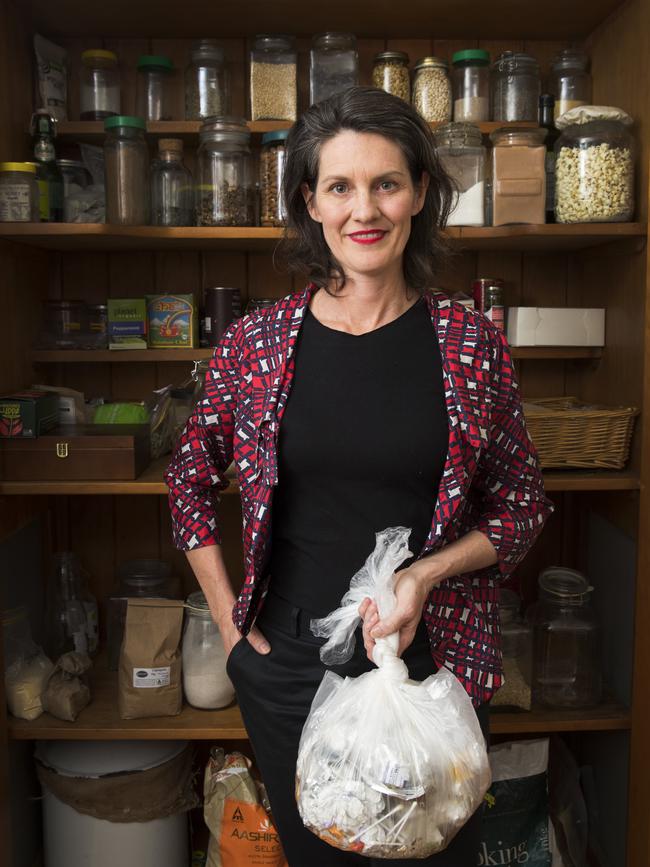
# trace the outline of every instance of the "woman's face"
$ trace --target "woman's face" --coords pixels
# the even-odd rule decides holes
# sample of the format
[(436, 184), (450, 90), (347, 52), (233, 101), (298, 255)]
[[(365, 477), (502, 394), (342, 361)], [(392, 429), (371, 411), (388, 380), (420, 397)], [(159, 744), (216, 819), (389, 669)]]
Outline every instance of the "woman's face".
[(419, 186), (414, 185), (403, 153), (397, 144), (378, 134), (345, 130), (326, 142), (321, 150), (315, 195), (303, 184), (303, 191), (310, 216), (322, 224), (325, 241), (347, 275), (361, 277), (382, 277), (401, 270), (402, 256), (411, 231), (411, 218), (422, 209), (429, 178), (425, 173)]

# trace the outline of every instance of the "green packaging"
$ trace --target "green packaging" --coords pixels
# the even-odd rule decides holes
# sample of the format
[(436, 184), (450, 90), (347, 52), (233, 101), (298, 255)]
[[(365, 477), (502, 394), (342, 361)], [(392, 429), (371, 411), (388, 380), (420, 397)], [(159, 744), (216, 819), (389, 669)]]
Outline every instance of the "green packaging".
[(146, 295), (148, 323), (148, 340), (150, 348), (192, 348), (198, 346), (198, 310), (195, 304), (193, 295), (189, 294), (181, 295)]
[(58, 425), (59, 421), (59, 397), (57, 393), (32, 390), (25, 391), (0, 397), (0, 437), (17, 438), (35, 438)]
[(147, 312), (145, 298), (125, 299), (117, 299), (109, 298), (107, 302), (108, 310), (108, 325), (109, 349), (114, 350), (147, 349)]

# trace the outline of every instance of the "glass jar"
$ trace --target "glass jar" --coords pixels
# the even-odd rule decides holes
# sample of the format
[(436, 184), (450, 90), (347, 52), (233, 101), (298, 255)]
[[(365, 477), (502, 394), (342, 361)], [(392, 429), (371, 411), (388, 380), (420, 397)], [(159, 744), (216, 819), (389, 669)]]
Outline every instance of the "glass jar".
[(92, 182), (91, 175), (82, 162), (73, 160), (63, 159), (58, 159), (56, 163), (61, 173), (63, 179), (64, 201), (70, 192), (77, 192), (88, 187)]
[(521, 616), (521, 598), (511, 590), (503, 589), (500, 594), (499, 607), (504, 683), (492, 700), (492, 706), (511, 706), (526, 710), (531, 709), (532, 655), (532, 626)]
[(602, 682), (600, 670), (600, 628), (588, 601), (593, 590), (584, 575), (579, 572), (561, 567), (552, 567), (543, 571), (539, 577), (539, 600), (532, 611), (534, 645), (533, 664), (533, 703), (540, 706), (558, 708), (580, 708), (594, 706), (602, 698)]
[(106, 135), (104, 146), (106, 190), (106, 218), (108, 223), (122, 225), (145, 225), (149, 223), (150, 204), (149, 181), (149, 153), (145, 138), (145, 121), (140, 117), (119, 116), (106, 119), (104, 124)]
[(460, 122), (478, 123), (489, 120), (490, 111), (489, 98), (490, 72), (489, 68), (490, 58), (489, 52), (481, 49), (468, 49), (453, 53), (452, 65), (453, 121)]
[(0, 222), (40, 222), (40, 191), (37, 179), (37, 170), (35, 165), (22, 162), (1, 162), (0, 167)]
[(142, 55), (139, 59), (137, 65), (136, 98), (136, 114), (148, 121), (167, 121), (172, 119), (170, 103), (170, 89), (173, 64), (169, 58), (161, 55)]
[(491, 72), (491, 104), (492, 120), (512, 122), (523, 121), (537, 122), (539, 101), (541, 91), (540, 68), (535, 58), (524, 53), (505, 51), (493, 64)]
[(53, 556), (53, 578), (48, 587), (48, 603), (46, 607), (48, 642), (48, 651), (54, 659), (66, 652), (72, 651), (94, 653), (98, 645), (98, 614), (97, 601), (88, 589), (83, 570), (76, 554), (72, 552), (61, 552)]
[(114, 52), (101, 49), (93, 49), (82, 52), (81, 59), (80, 116), (81, 120), (88, 120), (97, 121), (120, 114), (121, 99), (120, 92), (120, 75), (117, 56)]
[(185, 607), (186, 619), (182, 642), (182, 663), (183, 685), (185, 696), (191, 706), (201, 709), (215, 709), (225, 707), (234, 700), (234, 688), (226, 672), (226, 655), (220, 631), (213, 619), (204, 595), (200, 590), (188, 596)]
[(621, 222), (632, 220), (634, 211), (634, 163), (635, 153), (634, 140), (629, 129), (633, 122), (632, 118), (620, 109), (596, 106), (582, 106), (565, 113), (556, 123), (562, 131), (555, 145), (555, 218), (558, 223)]
[(592, 85), (591, 76), (587, 69), (589, 62), (589, 56), (579, 49), (568, 48), (559, 52), (552, 64), (549, 80), (549, 90), (555, 96), (554, 116), (555, 120), (567, 111), (582, 105), (591, 103), (591, 97)]
[(317, 103), (347, 88), (358, 84), (359, 66), (356, 37), (352, 34), (328, 32), (313, 37), (310, 55), (310, 105)]
[(279, 130), (264, 134), (262, 138), (262, 147), (260, 157), (260, 190), (261, 206), (260, 221), (262, 226), (273, 226), (278, 227), (286, 225), (287, 217), (282, 185), (285, 165), (286, 141), (289, 130)]
[(250, 146), (250, 134), (245, 119), (233, 117), (216, 117), (205, 120), (200, 131), (200, 143), (197, 156), (198, 162), (197, 223), (203, 226), (240, 226), (253, 225), (255, 208), (255, 184), (253, 180)]
[(159, 139), (158, 144), (159, 151), (158, 158), (152, 164), (151, 188), (152, 196), (152, 225), (163, 226), (191, 226), (195, 224), (193, 183), (191, 174), (183, 163), (183, 142), (179, 139)]
[(442, 165), (453, 181), (455, 189), (453, 204), (447, 222), (447, 226), (483, 226), (485, 222), (484, 202), (485, 198), (485, 171), (486, 151), (482, 143), (481, 130), (476, 125), (465, 123), (449, 123), (437, 129), (434, 133), (437, 154)]
[(85, 305), (84, 328), (82, 334), (83, 349), (108, 349), (108, 318), (107, 305), (103, 304)]
[(80, 349), (83, 345), (83, 331), (85, 315), (85, 305), (82, 301), (74, 300), (66, 300), (64, 301), (44, 301), (42, 326), (38, 341), (39, 347), (45, 349)]
[(295, 121), (297, 116), (297, 55), (292, 37), (275, 35), (257, 35), (250, 54), (250, 95), (251, 117), (253, 121), (266, 119)]
[(246, 305), (245, 315), (248, 315), (252, 313), (269, 309), (277, 304), (277, 299), (269, 298), (260, 298), (250, 297)]
[(412, 91), (412, 104), (427, 122), (448, 122), (451, 118), (451, 83), (448, 76), (448, 63), (438, 57), (424, 57), (416, 63)]
[(187, 120), (202, 120), (209, 117), (228, 114), (230, 110), (230, 97), (229, 80), (225, 63), (223, 50), (215, 40), (203, 39), (194, 44), (191, 50), (191, 60), (185, 71), (185, 116)]
[(513, 224), (543, 224), (545, 219), (546, 191), (546, 149), (544, 143), (546, 129), (503, 128), (494, 131), (490, 136), (493, 145), (492, 154), (492, 222), (494, 226)]
[(375, 55), (372, 74), (372, 83), (374, 87), (382, 89), (389, 93), (399, 97), (407, 102), (410, 102), (410, 86), (409, 57), (407, 53), (399, 51), (386, 51)]

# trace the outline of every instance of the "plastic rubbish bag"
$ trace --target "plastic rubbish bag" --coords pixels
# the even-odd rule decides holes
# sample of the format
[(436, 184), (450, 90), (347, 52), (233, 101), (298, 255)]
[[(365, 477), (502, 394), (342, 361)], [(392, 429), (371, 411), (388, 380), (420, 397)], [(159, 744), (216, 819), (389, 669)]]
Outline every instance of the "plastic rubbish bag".
[[(490, 784), (490, 770), (484, 739), (469, 696), (450, 671), (443, 669), (420, 683), (409, 679), (406, 665), (396, 654), (399, 637), (395, 634), (378, 640), (373, 655), (377, 668), (356, 678), (343, 678), (330, 671), (326, 672), (303, 729), (297, 761), (296, 795), (299, 811), (305, 826), (326, 842), (338, 848), (358, 852), (368, 857), (397, 859), (420, 858), (442, 851), (480, 805)], [(376, 547), (360, 571), (354, 576), (340, 608), (321, 620), (312, 621), (312, 632), (329, 640), (320, 650), (324, 664), (339, 664), (350, 659), (354, 648), (354, 631), (359, 622), (358, 607), (365, 596), (376, 599), (382, 619), (395, 608), (394, 570), (410, 553), (407, 546), (410, 530), (397, 527), (376, 534)]]

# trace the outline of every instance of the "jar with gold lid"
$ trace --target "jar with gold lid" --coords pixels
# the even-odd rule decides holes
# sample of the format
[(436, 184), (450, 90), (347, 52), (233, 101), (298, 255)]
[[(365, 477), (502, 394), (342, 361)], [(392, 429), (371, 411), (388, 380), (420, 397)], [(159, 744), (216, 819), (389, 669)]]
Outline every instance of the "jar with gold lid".
[(447, 122), (451, 120), (452, 102), (451, 84), (448, 74), (448, 65), (446, 61), (440, 58), (431, 56), (423, 58), (416, 63), (412, 93), (412, 104), (427, 122)]
[(399, 51), (386, 51), (376, 55), (374, 59), (372, 78), (373, 86), (399, 97), (406, 101), (410, 101), (410, 90), (409, 57), (407, 53)]

